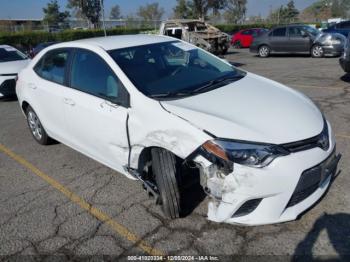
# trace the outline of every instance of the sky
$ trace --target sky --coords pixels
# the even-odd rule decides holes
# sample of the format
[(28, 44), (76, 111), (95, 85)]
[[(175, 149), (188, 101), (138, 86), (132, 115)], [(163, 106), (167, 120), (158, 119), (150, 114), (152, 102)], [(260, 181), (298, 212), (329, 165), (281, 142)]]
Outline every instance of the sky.
[[(0, 0), (0, 19), (4, 19), (13, 18), (11, 19), (19, 18), (24, 19), (28, 18), (35, 19), (43, 17), (42, 9), (50, 0)], [(166, 10), (165, 17), (166, 18), (171, 15), (173, 7), (176, 5), (176, 0), (104, 0), (105, 4), (105, 12), (108, 17), (111, 6), (118, 4), (121, 8), (123, 15), (127, 14), (136, 13), (137, 8), (141, 5), (149, 3), (157, 2)], [(288, 2), (288, 0), (248, 0), (248, 9), (247, 16), (256, 15), (266, 16), (269, 12), (271, 8), (273, 9)], [(316, 0), (295, 0), (296, 8), (302, 9), (308, 6)], [(62, 10), (67, 5), (67, 0), (58, 0)]]

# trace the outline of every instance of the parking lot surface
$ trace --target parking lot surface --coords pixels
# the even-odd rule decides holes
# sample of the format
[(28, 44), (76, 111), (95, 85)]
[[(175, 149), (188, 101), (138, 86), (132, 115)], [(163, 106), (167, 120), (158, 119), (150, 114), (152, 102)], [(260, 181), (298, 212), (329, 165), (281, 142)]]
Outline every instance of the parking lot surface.
[(208, 199), (203, 200), (192, 213), (184, 218), (173, 220), (164, 219), (160, 207), (155, 205), (153, 200), (148, 198), (140, 183), (133, 181), (61, 144), (57, 144), (45, 147), (38, 145), (32, 138), (20, 109), (17, 101), (0, 101), (0, 261), (19, 255), (59, 255), (63, 258), (91, 255), (109, 255), (116, 259), (125, 259), (129, 255), (219, 255), (223, 259), (231, 260), (233, 256), (247, 255), (256, 256), (266, 256), (277, 255), (281, 258), (307, 254), (308, 255), (340, 258), (345, 260), (350, 254), (350, 169), (348, 165), (350, 158), (350, 76), (346, 76), (339, 67), (337, 58), (314, 59), (303, 56), (280, 56), (263, 59), (257, 58), (246, 50), (231, 50), (226, 59), (243, 69), (275, 80), (298, 90), (310, 97), (323, 111), (335, 131), (337, 142), (337, 149), (343, 156), (339, 168), (340, 173), (323, 200), (296, 221), (280, 224), (255, 227), (245, 227), (209, 222), (206, 217)]

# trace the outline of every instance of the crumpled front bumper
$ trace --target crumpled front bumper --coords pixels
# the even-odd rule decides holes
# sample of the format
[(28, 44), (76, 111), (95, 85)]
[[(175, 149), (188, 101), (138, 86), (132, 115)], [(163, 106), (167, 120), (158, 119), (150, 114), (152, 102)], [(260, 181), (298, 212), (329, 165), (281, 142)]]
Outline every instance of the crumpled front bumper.
[[(304, 172), (318, 165), (331, 157), (336, 157), (335, 150), (335, 140), (329, 125), (330, 135), (330, 147), (326, 152), (320, 148), (316, 148), (291, 154), (287, 156), (277, 158), (268, 166), (264, 168), (252, 168), (235, 164), (233, 172), (225, 177), (222, 183), (209, 183), (209, 191), (213, 190), (217, 192), (219, 187), (222, 192), (221, 200), (213, 197), (208, 206), (208, 219), (217, 222), (222, 222), (234, 224), (251, 225), (260, 225), (284, 222), (294, 220), (302, 213), (318, 201), (327, 190), (331, 182), (331, 176), (328, 176), (324, 179), (305, 197), (301, 201), (290, 204), (292, 197)], [(255, 207), (251, 208), (249, 213), (237, 216), (235, 215), (242, 206), (248, 203), (254, 203)], [(339, 160), (340, 155), (336, 160), (336, 166)]]

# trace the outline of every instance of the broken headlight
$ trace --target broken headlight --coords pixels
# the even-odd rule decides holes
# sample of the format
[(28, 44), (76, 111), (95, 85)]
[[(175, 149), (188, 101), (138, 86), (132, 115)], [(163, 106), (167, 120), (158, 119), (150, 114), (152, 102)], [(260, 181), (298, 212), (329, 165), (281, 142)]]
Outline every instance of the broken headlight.
[(213, 154), (217, 157), (222, 159), (228, 161), (235, 163), (252, 167), (264, 167), (268, 165), (276, 158), (280, 156), (284, 156), (289, 154), (289, 151), (280, 146), (276, 145), (267, 144), (236, 141), (221, 139), (214, 139), (216, 140), (209, 141), (204, 144), (203, 147), (207, 152)]

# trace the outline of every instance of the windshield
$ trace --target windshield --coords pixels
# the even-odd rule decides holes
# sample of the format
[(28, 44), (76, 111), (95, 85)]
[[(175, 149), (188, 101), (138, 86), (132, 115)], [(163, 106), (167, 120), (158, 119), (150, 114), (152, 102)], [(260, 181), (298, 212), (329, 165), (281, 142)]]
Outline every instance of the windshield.
[(321, 32), (317, 29), (313, 27), (309, 26), (304, 26), (303, 29), (314, 36), (316, 36), (320, 34)]
[(189, 44), (177, 41), (154, 44), (127, 48), (114, 50), (109, 52), (112, 57), (137, 88), (145, 95), (154, 98), (173, 98), (181, 96), (188, 96), (212, 90), (238, 80), (245, 76), (243, 72), (226, 63), (220, 59), (203, 51)]
[(4, 48), (0, 48), (0, 62), (9, 62), (13, 61), (24, 60), (28, 58), (25, 55), (14, 48), (10, 47), (6, 47)]

